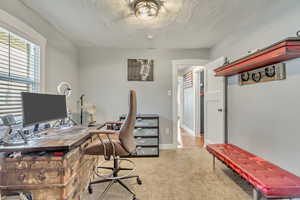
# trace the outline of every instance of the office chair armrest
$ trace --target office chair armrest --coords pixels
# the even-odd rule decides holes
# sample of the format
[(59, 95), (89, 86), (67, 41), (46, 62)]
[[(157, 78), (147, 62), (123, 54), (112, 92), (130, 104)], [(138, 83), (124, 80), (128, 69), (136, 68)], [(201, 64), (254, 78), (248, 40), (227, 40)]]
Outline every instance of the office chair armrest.
[(121, 125), (123, 124), (123, 122), (117, 121), (109, 121), (104, 123), (107, 125), (108, 124), (114, 125), (112, 124)]
[(119, 131), (111, 130), (98, 130), (96, 131), (91, 131), (90, 134), (93, 135), (104, 135), (102, 134), (107, 135), (114, 135), (119, 133)]

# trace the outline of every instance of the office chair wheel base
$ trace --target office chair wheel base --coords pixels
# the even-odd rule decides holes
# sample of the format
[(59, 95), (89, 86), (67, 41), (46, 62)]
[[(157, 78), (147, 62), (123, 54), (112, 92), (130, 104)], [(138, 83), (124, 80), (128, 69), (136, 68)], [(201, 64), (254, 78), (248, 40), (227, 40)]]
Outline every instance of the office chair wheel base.
[(137, 178), (137, 181), (138, 185), (142, 185), (142, 180), (139, 178)]
[(92, 194), (93, 193), (93, 189), (91, 185), (90, 186), (89, 184), (88, 189), (89, 194)]
[(100, 165), (96, 167), (95, 171), (94, 171), (97, 176), (103, 179), (107, 179), (114, 180), (120, 179), (128, 177), (132, 175), (132, 173), (136, 171), (136, 164), (132, 161), (128, 159), (122, 158), (118, 158), (119, 166), (117, 167), (123, 168), (120, 166), (120, 162), (126, 162), (130, 165), (128, 165), (124, 168), (129, 169), (126, 171), (128, 171), (127, 173), (120, 176), (113, 176), (112, 178), (111, 174), (105, 174), (101, 172), (103, 171), (99, 169), (103, 168), (101, 169), (105, 168), (110, 169), (115, 169), (112, 167), (104, 167), (108, 165), (111, 166), (114, 161), (114, 159), (108, 160), (104, 160), (104, 161), (100, 163)]

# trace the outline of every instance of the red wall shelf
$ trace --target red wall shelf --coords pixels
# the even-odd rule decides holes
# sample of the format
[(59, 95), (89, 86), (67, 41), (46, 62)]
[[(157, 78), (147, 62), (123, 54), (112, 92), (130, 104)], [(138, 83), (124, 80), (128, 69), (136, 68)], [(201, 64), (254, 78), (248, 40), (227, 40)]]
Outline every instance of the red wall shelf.
[(270, 46), (233, 62), (225, 65), (219, 68), (215, 69), (216, 76), (230, 76), (235, 75), (240, 73), (269, 65), (296, 58), (300, 57), (300, 37), (295, 37), (293, 38), (288, 38), (282, 41), (276, 43)]

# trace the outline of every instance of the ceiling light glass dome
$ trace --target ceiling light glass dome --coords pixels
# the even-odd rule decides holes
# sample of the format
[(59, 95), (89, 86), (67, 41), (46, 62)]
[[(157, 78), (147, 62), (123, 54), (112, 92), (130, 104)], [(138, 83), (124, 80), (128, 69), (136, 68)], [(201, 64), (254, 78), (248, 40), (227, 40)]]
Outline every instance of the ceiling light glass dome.
[(141, 19), (146, 20), (152, 19), (158, 15), (159, 9), (160, 7), (156, 0), (137, 0), (134, 7), (135, 13), (136, 16)]

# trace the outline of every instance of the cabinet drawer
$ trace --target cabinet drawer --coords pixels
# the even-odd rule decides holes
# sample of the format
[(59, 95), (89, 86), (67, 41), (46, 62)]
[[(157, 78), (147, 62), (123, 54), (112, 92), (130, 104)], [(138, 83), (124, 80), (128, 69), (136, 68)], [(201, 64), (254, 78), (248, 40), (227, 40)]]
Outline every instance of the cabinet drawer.
[(146, 119), (138, 118), (137, 117), (135, 126), (140, 127), (158, 127), (158, 119)]
[(145, 129), (147, 128), (138, 128), (134, 130), (134, 135), (137, 136), (158, 136), (158, 129), (153, 129), (149, 128)]
[(139, 137), (137, 138), (136, 139), (136, 143), (137, 145), (146, 146), (151, 146), (158, 145), (158, 138), (143, 138)]
[(156, 147), (137, 147), (137, 148), (136, 152), (137, 156), (149, 156), (158, 155), (158, 148)]

